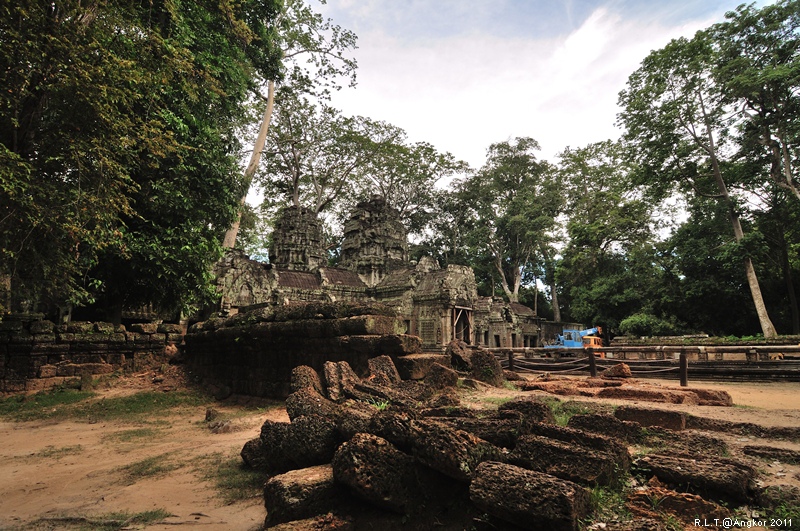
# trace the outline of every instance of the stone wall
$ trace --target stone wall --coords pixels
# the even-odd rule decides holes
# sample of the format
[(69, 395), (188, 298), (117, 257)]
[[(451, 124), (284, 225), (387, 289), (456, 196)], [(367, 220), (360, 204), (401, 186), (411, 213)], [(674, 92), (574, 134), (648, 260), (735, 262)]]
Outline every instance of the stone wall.
[(69, 380), (83, 376), (108, 374), (118, 370), (142, 370), (165, 362), (167, 358), (167, 345), (180, 343), (182, 339), (181, 326), (174, 324), (133, 324), (128, 329), (108, 323), (74, 322), (58, 325), (46, 320), (29, 320), (12, 316), (0, 321), (0, 392), (21, 392), (42, 390), (65, 384)]
[(213, 319), (193, 325), (185, 337), (187, 359), (193, 372), (208, 383), (227, 388), (233, 393), (266, 397), (284, 397), (288, 395), (292, 369), (305, 364), (321, 372), (326, 361), (346, 361), (360, 376), (368, 373), (368, 359), (381, 355), (387, 355), (395, 358), (420, 351), (420, 338), (403, 334), (406, 324), (390, 310), (382, 305), (358, 303), (311, 303), (275, 308), (261, 308), (225, 319)]

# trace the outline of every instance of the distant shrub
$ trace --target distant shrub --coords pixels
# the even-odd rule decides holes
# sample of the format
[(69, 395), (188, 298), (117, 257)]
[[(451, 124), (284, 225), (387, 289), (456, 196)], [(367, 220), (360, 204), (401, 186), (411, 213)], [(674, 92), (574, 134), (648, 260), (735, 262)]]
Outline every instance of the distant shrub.
[(620, 331), (622, 335), (635, 336), (660, 336), (681, 335), (683, 331), (680, 326), (673, 322), (658, 317), (649, 313), (636, 313), (622, 320), (619, 326)]

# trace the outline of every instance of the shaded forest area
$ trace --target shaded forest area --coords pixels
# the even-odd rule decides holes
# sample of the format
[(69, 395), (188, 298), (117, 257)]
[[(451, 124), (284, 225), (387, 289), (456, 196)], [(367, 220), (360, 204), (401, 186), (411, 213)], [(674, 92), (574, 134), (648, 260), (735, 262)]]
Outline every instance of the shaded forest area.
[[(211, 266), (233, 242), (255, 257), (266, 257), (272, 218), (287, 204), (310, 208), (326, 221), (331, 262), (336, 264), (342, 223), (355, 203), (378, 194), (401, 212), (407, 224), (415, 256), (432, 255), (441, 262), (473, 266), (482, 295), (496, 294), (525, 303), (550, 319), (604, 325), (618, 334), (661, 335), (701, 332), (736, 336), (800, 333), (797, 297), (800, 271), (800, 187), (796, 179), (800, 153), (800, 1), (783, 0), (760, 9), (744, 5), (690, 39), (678, 38), (645, 58), (620, 93), (618, 121), (623, 138), (563, 150), (554, 161), (539, 160), (537, 140), (522, 136), (491, 144), (482, 167), (473, 168), (426, 142), (412, 142), (400, 127), (367, 117), (345, 116), (330, 104), (330, 91), (355, 82), (355, 35), (321, 16), (301, 0), (265, 0), (132, 3), (22, 0), (0, 8), (0, 276), (5, 287), (1, 310), (31, 310), (65, 314), (86, 307), (118, 322), (123, 308), (149, 306), (174, 315), (187, 315), (214, 297)], [(261, 189), (265, 201), (254, 207), (243, 201), (249, 189)]]

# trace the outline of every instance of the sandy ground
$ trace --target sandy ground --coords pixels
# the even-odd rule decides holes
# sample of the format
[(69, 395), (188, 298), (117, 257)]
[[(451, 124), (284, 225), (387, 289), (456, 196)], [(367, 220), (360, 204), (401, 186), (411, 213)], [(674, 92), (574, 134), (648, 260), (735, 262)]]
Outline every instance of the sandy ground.
[[(124, 441), (120, 435), (143, 426), (114, 422), (91, 424), (71, 421), (0, 422), (0, 529), (31, 529), (34, 520), (59, 516), (92, 516), (124, 511), (134, 513), (162, 508), (172, 514), (165, 523), (148, 526), (152, 530), (172, 530), (185, 527), (213, 530), (250, 530), (259, 528), (266, 514), (260, 497), (226, 506), (211, 482), (203, 479), (201, 471), (214, 457), (236, 457), (246, 441), (256, 436), (265, 419), (289, 421), (282, 407), (255, 411), (233, 406), (216, 406), (222, 413), (236, 416), (237, 432), (213, 434), (205, 422), (206, 405), (156, 418), (144, 426), (153, 430), (151, 436)], [(655, 407), (675, 407), (699, 415), (771, 426), (800, 426), (800, 383), (762, 383), (758, 384), (691, 382), (692, 386), (727, 390), (734, 399), (735, 407), (681, 406), (647, 403)], [(152, 478), (127, 481), (121, 467), (155, 456), (175, 469)], [(468, 391), (465, 397), (469, 402), (485, 400), (478, 391)], [(513, 391), (497, 390), (500, 395)], [(669, 388), (672, 383), (658, 383)]]

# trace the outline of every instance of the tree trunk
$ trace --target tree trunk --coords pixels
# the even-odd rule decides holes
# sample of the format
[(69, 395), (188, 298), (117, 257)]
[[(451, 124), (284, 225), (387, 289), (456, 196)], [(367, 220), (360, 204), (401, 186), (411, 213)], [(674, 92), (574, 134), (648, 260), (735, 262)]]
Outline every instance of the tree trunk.
[(553, 278), (550, 283), (551, 293), (551, 302), (553, 309), (553, 313), (554, 315), (553, 320), (556, 322), (561, 322), (561, 317), (559, 303), (557, 293), (555, 280)]
[[(240, 207), (244, 205), (255, 174), (266, 142), (266, 138), (273, 111), (274, 103), (275, 84), (274, 81), (268, 81), (268, 88), (267, 107), (263, 116), (260, 128), (249, 163), (244, 174), (246, 189), (240, 201)], [(241, 207), (235, 220), (225, 234), (223, 241), (223, 247), (229, 249), (234, 247), (238, 233), (241, 221)]]
[(787, 247), (785, 240), (783, 242), (781, 254), (782, 262), (782, 267), (788, 295), (789, 299), (792, 333), (796, 335), (800, 334), (800, 310), (798, 307), (798, 302), (792, 277), (791, 265), (790, 265)]
[[(720, 199), (726, 203), (729, 217), (737, 243), (742, 241), (744, 235), (740, 220), (721, 173), (716, 155), (714, 139), (709, 124), (707, 124), (707, 136), (709, 144), (709, 153), (712, 165), (712, 170), (720, 195)], [(749, 256), (744, 258), (744, 263), (746, 276), (754, 304), (760, 323), (764, 338), (773, 338), (778, 336), (777, 332), (768, 314), (762, 295), (759, 283), (752, 261)]]

